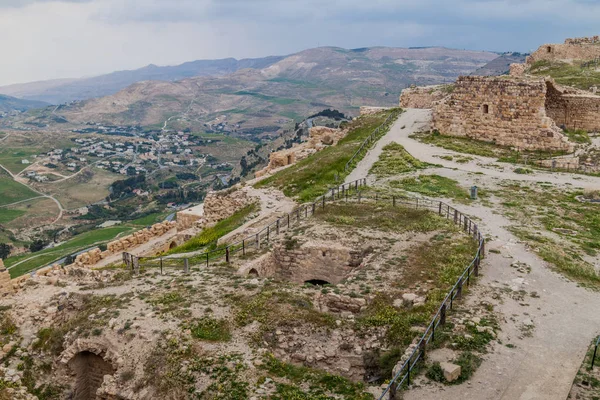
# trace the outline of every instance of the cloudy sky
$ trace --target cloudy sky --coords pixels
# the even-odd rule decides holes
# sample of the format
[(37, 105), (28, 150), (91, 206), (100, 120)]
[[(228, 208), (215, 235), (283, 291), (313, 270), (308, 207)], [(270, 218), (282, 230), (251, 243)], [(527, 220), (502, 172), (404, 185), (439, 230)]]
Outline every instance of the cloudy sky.
[(230, 0), (0, 0), (0, 85), (46, 79), (89, 76), (125, 69), (135, 69), (149, 64), (172, 65), (197, 59), (257, 57), (286, 54), (308, 48), (327, 45), (351, 48), (371, 46), (393, 46), (400, 47), (437, 45), (456, 48), (501, 51), (529, 51), (546, 42), (562, 42), (563, 38), (599, 34), (600, 0)]

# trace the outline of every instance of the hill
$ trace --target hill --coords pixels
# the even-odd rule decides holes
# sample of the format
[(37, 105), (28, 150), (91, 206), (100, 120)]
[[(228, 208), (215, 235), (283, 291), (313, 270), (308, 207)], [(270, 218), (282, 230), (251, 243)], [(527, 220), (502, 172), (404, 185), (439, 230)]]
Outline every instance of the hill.
[(0, 113), (10, 113), (14, 111), (24, 112), (25, 111), (36, 108), (42, 108), (48, 106), (48, 104), (44, 102), (39, 101), (25, 100), (9, 96), (0, 95)]
[[(495, 53), (435, 48), (409, 49), (380, 47), (349, 50), (331, 47), (306, 50), (284, 58), (263, 68), (241, 70), (227, 75), (189, 78), (174, 82), (158, 81), (138, 82), (113, 95), (59, 107), (54, 113), (75, 124), (98, 122), (105, 124), (154, 126), (158, 128), (191, 129), (238, 131), (245, 133), (275, 132), (284, 125), (300, 121), (306, 116), (330, 107), (356, 116), (359, 106), (396, 106), (401, 90), (413, 83), (420, 85), (444, 83), (471, 72), (498, 57)], [(49, 112), (31, 114), (28, 123), (52, 123)]]
[(134, 70), (119, 71), (104, 75), (89, 78), (54, 80), (12, 85), (0, 87), (0, 94), (14, 96), (30, 100), (37, 100), (55, 104), (60, 104), (78, 100), (83, 100), (110, 95), (134, 83), (149, 80), (173, 81), (196, 76), (216, 76), (229, 74), (245, 68), (264, 68), (282, 59), (284, 57), (264, 57), (266, 58), (236, 60), (232, 58), (217, 60), (201, 60), (190, 62), (175, 66), (162, 66), (150, 65)]
[(496, 76), (508, 74), (510, 69), (510, 65), (514, 63), (524, 63), (527, 56), (527, 54), (517, 53), (504, 53), (499, 57), (491, 61), (482, 67), (473, 72), (471, 75), (478, 76)]

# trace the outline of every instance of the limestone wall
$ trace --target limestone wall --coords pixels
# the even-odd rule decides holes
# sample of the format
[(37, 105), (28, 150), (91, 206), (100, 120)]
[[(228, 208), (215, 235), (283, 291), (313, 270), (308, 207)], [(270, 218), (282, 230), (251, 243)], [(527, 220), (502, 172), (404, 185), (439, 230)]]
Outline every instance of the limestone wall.
[(550, 82), (547, 82), (547, 92), (546, 107), (548, 115), (554, 120), (557, 125), (566, 127), (570, 129), (582, 129), (591, 132), (600, 132), (600, 96), (570, 88), (564, 88), (556, 86)]
[(203, 218), (204, 214), (204, 206), (202, 203), (201, 205), (194, 207), (178, 212), (176, 218), (178, 231), (186, 230), (191, 228), (199, 221)]
[(75, 265), (79, 267), (86, 266), (91, 266), (108, 257), (118, 253), (132, 249), (148, 242), (155, 238), (162, 236), (176, 227), (176, 222), (165, 221), (161, 223), (155, 224), (152, 227), (144, 229), (122, 238), (109, 243), (107, 246), (107, 250), (103, 252), (97, 248), (87, 252), (78, 255), (75, 260)]
[(269, 268), (278, 278), (297, 283), (303, 283), (310, 280), (322, 280), (333, 284), (337, 284), (344, 280), (352, 270), (360, 265), (363, 259), (362, 251), (349, 248), (341, 245), (336, 242), (326, 243), (314, 243), (308, 242), (297, 248), (289, 249), (284, 245), (274, 247), (271, 261), (273, 265)]
[(360, 109), (360, 115), (371, 115), (376, 114), (383, 111), (389, 110), (391, 108), (385, 107), (381, 107), (365, 106), (361, 106)]
[(434, 108), (434, 104), (448, 96), (451, 90), (449, 85), (435, 85), (437, 86), (414, 87), (408, 88), (403, 90), (400, 97), (400, 108), (406, 108), (429, 109)]
[(5, 268), (3, 261), (0, 258), (0, 296), (2, 296), (8, 294), (13, 293), (14, 291), (9, 271)]
[(538, 149), (572, 151), (574, 147), (562, 133), (562, 131), (546, 113), (545, 105), (547, 87), (544, 79), (519, 80), (514, 78), (492, 77), (460, 77), (451, 95), (434, 107), (433, 123), (435, 128), (444, 134), (467, 137), (521, 149), (534, 150)]
[(218, 222), (234, 214), (238, 211), (251, 204), (257, 202), (256, 198), (250, 196), (247, 191), (242, 188), (241, 185), (237, 185), (229, 189), (222, 191), (208, 193), (204, 202), (204, 215), (202, 220), (197, 223), (201, 224), (204, 227), (212, 226)]
[(531, 65), (539, 61), (561, 61), (570, 62), (578, 60), (581, 61), (586, 61), (595, 59), (600, 57), (600, 42), (599, 42), (593, 38), (582, 38), (578, 39), (567, 39), (564, 44), (545, 44), (527, 58), (526, 64)]

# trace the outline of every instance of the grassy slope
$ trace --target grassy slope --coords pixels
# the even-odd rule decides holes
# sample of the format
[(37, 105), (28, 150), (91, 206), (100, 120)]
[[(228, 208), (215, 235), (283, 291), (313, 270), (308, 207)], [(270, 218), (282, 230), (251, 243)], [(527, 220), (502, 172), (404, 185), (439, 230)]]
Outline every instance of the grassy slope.
[(592, 86), (600, 84), (600, 72), (596, 71), (592, 68), (582, 68), (580, 63), (571, 64), (560, 62), (538, 61), (530, 68), (530, 73), (537, 76), (551, 76), (558, 83), (563, 85), (574, 86), (580, 89), (587, 90)]
[(30, 271), (48, 264), (61, 258), (99, 243), (111, 241), (118, 235), (122, 233), (132, 231), (132, 227), (122, 226), (95, 230), (79, 235), (72, 239), (54, 248), (44, 250), (36, 253), (23, 255), (9, 258), (5, 260), (5, 266), (10, 267), (23, 260), (33, 257), (35, 258), (25, 262), (10, 270), (11, 276), (13, 278), (24, 274)]
[(8, 176), (0, 173), (0, 205), (5, 205), (20, 201), (39, 196), (39, 195), (32, 191), (28, 188), (20, 183), (16, 182)]
[[(329, 147), (257, 183), (256, 187), (274, 186), (282, 189), (285, 194), (290, 197), (296, 197), (301, 201), (308, 201), (325, 193), (328, 188), (343, 181), (347, 175), (344, 171), (345, 166), (352, 156), (360, 147), (362, 143), (373, 131), (377, 127), (383, 123), (388, 116), (390, 112), (384, 112), (373, 115), (363, 116), (352, 122), (350, 126), (350, 131), (346, 137), (339, 141), (338, 145)], [(398, 114), (400, 110), (393, 110)]]
[(257, 204), (252, 204), (238, 211), (231, 216), (219, 222), (212, 227), (206, 228), (198, 235), (182, 245), (171, 250), (168, 254), (174, 254), (190, 252), (202, 249), (208, 246), (213, 245), (222, 237), (242, 225), (248, 216), (257, 210)]

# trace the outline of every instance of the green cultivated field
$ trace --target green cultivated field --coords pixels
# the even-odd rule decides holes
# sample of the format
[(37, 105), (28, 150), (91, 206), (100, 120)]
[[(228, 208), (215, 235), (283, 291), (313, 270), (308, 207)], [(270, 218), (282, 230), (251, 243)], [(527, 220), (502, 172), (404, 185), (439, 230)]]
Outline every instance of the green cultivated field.
[(40, 196), (28, 188), (20, 183), (16, 182), (11, 178), (5, 174), (0, 173), (0, 206), (10, 204), (31, 198)]
[(23, 275), (28, 272), (44, 266), (76, 252), (83, 250), (93, 245), (114, 240), (119, 234), (128, 233), (134, 229), (127, 226), (119, 226), (95, 230), (79, 235), (71, 240), (60, 245), (54, 248), (44, 250), (36, 253), (23, 255), (9, 258), (5, 260), (5, 265), (10, 268), (21, 261), (28, 260), (9, 270), (12, 277), (13, 278)]
[(13, 210), (2, 208), (0, 208), (0, 224), (5, 224), (12, 221), (17, 218), (25, 214), (25, 212), (21, 210)]

